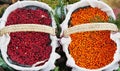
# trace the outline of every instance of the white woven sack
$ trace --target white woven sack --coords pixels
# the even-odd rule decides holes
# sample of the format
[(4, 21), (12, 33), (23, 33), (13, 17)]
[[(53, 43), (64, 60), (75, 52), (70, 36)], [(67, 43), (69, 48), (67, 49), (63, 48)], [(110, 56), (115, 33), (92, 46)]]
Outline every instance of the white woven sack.
[[(52, 52), (51, 52), (49, 60), (43, 65), (41, 66), (36, 66), (34, 65), (39, 64), (39, 62), (35, 63), (37, 64), (33, 64), (33, 66), (29, 67), (24, 67), (10, 63), (7, 58), (8, 57), (7, 52), (7, 47), (10, 41), (10, 37), (7, 33), (5, 36), (4, 34), (1, 38), (0, 36), (0, 47), (2, 56), (6, 63), (11, 67), (17, 70), (28, 70), (26, 71), (36, 70), (49, 71), (49, 70), (54, 68), (55, 67), (54, 63), (56, 59), (60, 57), (55, 51), (55, 50), (58, 45), (57, 44), (57, 40), (58, 40), (56, 36), (50, 35), (52, 50)], [(49, 11), (49, 12), (53, 10), (46, 4), (41, 2), (33, 1), (19, 1), (14, 4), (8, 7), (4, 13), (0, 21), (0, 28), (1, 30), (4, 26), (5, 28), (5, 26), (7, 19), (7, 18), (11, 12), (18, 8), (22, 8), (28, 6), (32, 6), (30, 5), (40, 7)], [(52, 15), (51, 13), (52, 21), (52, 27), (55, 28), (56, 28), (56, 24)]]
[[(116, 69), (118, 69), (119, 65), (118, 62), (120, 59), (120, 36), (119, 38), (120, 34), (118, 33), (111, 32), (111, 36), (110, 36), (112, 40), (113, 40), (115, 41), (117, 45), (117, 49), (114, 55), (114, 60), (109, 64), (101, 68), (97, 69), (94, 69), (90, 70), (92, 69), (88, 69), (81, 67), (80, 67), (76, 65), (74, 60), (70, 54), (69, 55), (68, 47), (71, 41), (70, 35), (69, 37), (64, 37), (61, 39), (61, 43), (63, 47), (63, 51), (65, 52), (68, 59), (67, 61), (67, 65), (73, 68), (72, 71), (103, 71), (101, 70), (108, 71), (112, 71)], [(68, 8), (68, 14), (66, 15), (66, 19), (64, 21), (61, 25), (62, 31), (61, 36), (65, 35), (63, 34), (64, 30), (66, 30), (68, 27), (68, 25), (72, 12), (81, 7), (89, 6), (94, 7), (96, 7), (107, 13), (108, 16), (112, 16), (115, 20), (116, 19), (114, 14), (112, 10), (108, 5), (101, 1), (95, 0), (81, 0), (81, 1), (74, 4), (70, 5), (66, 8)]]

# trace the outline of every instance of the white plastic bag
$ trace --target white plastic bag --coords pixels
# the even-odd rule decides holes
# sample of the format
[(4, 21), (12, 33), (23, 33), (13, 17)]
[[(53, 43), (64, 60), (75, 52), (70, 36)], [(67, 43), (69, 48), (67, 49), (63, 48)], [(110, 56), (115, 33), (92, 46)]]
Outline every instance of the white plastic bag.
[[(103, 70), (108, 71), (112, 71), (119, 68), (119, 66), (118, 62), (120, 59), (120, 41), (119, 37), (116, 36), (120, 36), (118, 33), (112, 33), (111, 31), (111, 36), (110, 36), (112, 40), (113, 40), (115, 41), (117, 45), (117, 49), (114, 55), (114, 60), (109, 64), (101, 68), (97, 69), (91, 69), (93, 70), (89, 69), (83, 68), (76, 65), (74, 60), (70, 54), (69, 53), (68, 48), (71, 41), (70, 35), (69, 37), (64, 37), (61, 39), (61, 43), (63, 47), (63, 51), (65, 52), (68, 59), (67, 61), (67, 65), (73, 68), (73, 71), (101, 71)], [(73, 12), (77, 9), (81, 7), (89, 6), (94, 7), (96, 7), (107, 13), (108, 16), (112, 16), (115, 20), (116, 19), (112, 9), (106, 4), (104, 2), (96, 0), (81, 0), (81, 1), (74, 4), (70, 5), (66, 8), (68, 8), (68, 14), (66, 15), (66, 19), (64, 21), (61, 25), (62, 31), (61, 35), (63, 36), (64, 29), (65, 31), (68, 27), (68, 25), (72, 12)]]
[[(60, 57), (55, 51), (55, 50), (58, 45), (57, 44), (57, 40), (58, 40), (56, 36), (50, 35), (52, 50), (52, 52), (51, 52), (49, 60), (43, 65), (41, 66), (35, 66), (37, 63), (30, 67), (24, 67), (10, 63), (7, 58), (8, 58), (7, 51), (7, 47), (9, 43), (10, 39), (10, 37), (7, 33), (5, 36), (4, 34), (1, 38), (0, 36), (0, 47), (2, 56), (6, 63), (11, 67), (17, 70), (26, 70), (30, 71), (33, 70), (37, 70), (48, 71), (54, 68), (55, 66), (54, 62), (55, 62), (56, 59)], [(46, 4), (41, 2), (33, 1), (19, 1), (14, 4), (8, 7), (4, 13), (1, 19), (0, 24), (0, 28), (1, 30), (4, 26), (5, 28), (5, 26), (7, 19), (7, 18), (11, 12), (18, 8), (22, 8), (28, 6), (32, 6), (30, 5), (40, 7), (49, 11), (50, 12), (53, 10)], [(52, 27), (55, 28), (56, 28), (56, 24), (52, 15), (51, 13), (52, 23)]]

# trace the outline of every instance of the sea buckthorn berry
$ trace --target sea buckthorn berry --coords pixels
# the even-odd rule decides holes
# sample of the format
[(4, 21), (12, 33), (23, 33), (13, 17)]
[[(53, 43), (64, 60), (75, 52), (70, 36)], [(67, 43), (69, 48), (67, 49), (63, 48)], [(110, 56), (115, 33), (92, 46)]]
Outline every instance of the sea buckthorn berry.
[[(71, 42), (69, 46), (69, 50), (72, 57), (74, 58), (76, 65), (89, 69), (95, 69), (103, 67), (109, 64), (113, 61), (114, 54), (116, 50), (116, 43), (112, 40), (110, 38), (110, 31), (94, 31), (90, 32), (83, 32), (72, 34), (70, 36), (72, 41)], [(72, 13), (70, 22), (70, 26), (74, 26), (80, 24), (95, 22), (106, 22), (108, 21), (108, 17), (106, 13), (101, 10), (97, 8), (88, 7), (86, 8), (81, 8), (77, 10)]]

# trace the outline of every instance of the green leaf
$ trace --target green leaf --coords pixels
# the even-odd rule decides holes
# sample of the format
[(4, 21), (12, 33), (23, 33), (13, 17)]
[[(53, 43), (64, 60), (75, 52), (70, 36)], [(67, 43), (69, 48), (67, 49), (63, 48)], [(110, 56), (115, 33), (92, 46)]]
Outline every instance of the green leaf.
[(65, 5), (63, 1), (64, 0), (58, 0), (58, 4), (55, 8), (55, 13), (54, 18), (56, 22), (57, 28), (57, 33), (56, 31), (57, 35), (55, 36), (60, 37), (61, 30), (60, 25), (64, 20), (65, 18), (65, 9), (64, 5)]
[[(14, 69), (13, 69), (7, 65), (1, 56), (0, 55), (0, 67), (4, 68), (5, 70), (6, 71), (14, 71)], [(1, 55), (1, 52), (0, 54)]]
[(120, 71), (120, 69), (119, 67), (117, 71)]
[(4, 63), (4, 62), (0, 56), (0, 65), (1, 67)]
[(59, 67), (57, 67), (52, 71), (59, 71)]
[(81, 0), (65, 0), (63, 1), (67, 4), (72, 4)]
[(109, 23), (114, 23), (116, 26), (117, 24), (117, 26), (120, 32), (120, 15), (119, 13), (116, 20), (113, 19), (113, 17), (109, 17)]
[(110, 23), (114, 23), (115, 25), (116, 20), (112, 19), (114, 18), (110, 16), (108, 22)]

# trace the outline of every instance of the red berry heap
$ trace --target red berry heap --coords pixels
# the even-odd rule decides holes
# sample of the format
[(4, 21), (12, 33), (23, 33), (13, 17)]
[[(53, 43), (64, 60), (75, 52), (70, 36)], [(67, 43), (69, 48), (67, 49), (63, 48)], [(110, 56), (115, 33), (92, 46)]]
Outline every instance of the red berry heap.
[[(50, 56), (50, 54), (52, 50), (52, 48), (50, 44), (51, 43), (50, 36), (49, 34), (41, 32), (17, 32), (15, 33), (11, 33), (10, 36), (11, 37), (10, 42), (8, 46), (7, 53), (9, 57), (12, 62), (22, 65), (25, 65), (30, 66), (34, 64), (39, 61), (41, 61), (48, 60)], [(36, 10), (25, 8), (19, 8), (10, 13), (10, 15), (8, 17), (7, 21), (6, 26), (17, 24), (39, 24), (46, 25), (50, 26), (52, 21), (50, 15), (47, 10), (45, 10), (40, 8), (34, 9)], [(42, 65), (46, 62), (43, 63), (39, 65)]]

